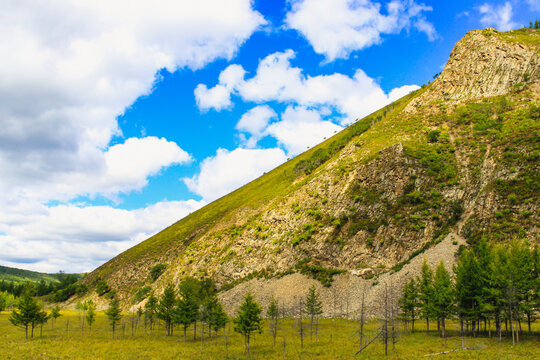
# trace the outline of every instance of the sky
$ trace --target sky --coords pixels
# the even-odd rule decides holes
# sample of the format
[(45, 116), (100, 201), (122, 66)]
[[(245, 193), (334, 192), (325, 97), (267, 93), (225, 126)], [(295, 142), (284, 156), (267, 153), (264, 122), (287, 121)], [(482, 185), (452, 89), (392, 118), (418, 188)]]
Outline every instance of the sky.
[(175, 0), (140, 1), (136, 0), (0, 0), (0, 227), (0, 265), (46, 272), (87, 272), (194, 211), (254, 179), (361, 118), (431, 81), (443, 68), (454, 45), (467, 31), (493, 26), (502, 31), (520, 28), (540, 17), (540, 0), (475, 1), (365, 0)]

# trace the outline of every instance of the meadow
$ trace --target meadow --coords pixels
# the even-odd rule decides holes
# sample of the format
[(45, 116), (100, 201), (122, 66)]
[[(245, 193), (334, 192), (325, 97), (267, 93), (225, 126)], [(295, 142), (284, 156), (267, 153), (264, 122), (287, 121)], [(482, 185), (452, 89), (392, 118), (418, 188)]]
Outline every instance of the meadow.
[[(418, 359), (426, 355), (462, 348), (457, 322), (450, 322), (447, 340), (438, 337), (436, 331), (425, 332), (425, 323), (418, 321), (415, 333), (405, 332), (401, 323), (394, 352), (389, 344), (389, 354), (385, 358), (383, 345), (378, 339), (356, 356), (359, 349), (358, 322), (353, 320), (337, 319), (321, 319), (317, 334), (310, 343), (308, 320), (304, 322), (304, 344), (301, 348), (298, 327), (289, 319), (281, 320), (275, 346), (266, 322), (264, 333), (253, 336), (250, 356), (244, 353), (243, 338), (234, 332), (230, 323), (217, 337), (213, 334), (209, 339), (207, 332), (201, 342), (199, 323), (197, 340), (193, 340), (193, 328), (188, 329), (187, 341), (184, 341), (182, 328), (175, 328), (173, 336), (167, 337), (163, 325), (157, 325), (151, 332), (148, 326), (145, 333), (143, 317), (138, 323), (136, 316), (126, 314), (113, 339), (108, 320), (101, 312), (90, 330), (86, 325), (82, 327), (82, 319), (76, 311), (64, 311), (53, 326), (50, 320), (43, 328), (41, 337), (39, 328), (35, 328), (34, 339), (25, 340), (24, 330), (13, 326), (8, 320), (9, 312), (0, 313), (0, 359), (372, 359), (377, 358), (400, 359)], [(533, 334), (521, 333), (519, 344), (512, 345), (511, 337), (505, 337), (500, 343), (496, 337), (491, 338), (480, 334), (476, 338), (464, 337), (464, 347), (473, 349), (430, 356), (426, 358), (465, 359), (540, 359), (540, 326), (533, 322)], [(366, 325), (364, 344), (376, 334), (380, 323), (373, 321)]]

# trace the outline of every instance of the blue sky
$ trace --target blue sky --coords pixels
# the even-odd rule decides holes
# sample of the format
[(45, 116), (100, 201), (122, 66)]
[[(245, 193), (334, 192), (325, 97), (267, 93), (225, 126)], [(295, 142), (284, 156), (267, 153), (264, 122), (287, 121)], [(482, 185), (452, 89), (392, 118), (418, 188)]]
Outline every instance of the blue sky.
[(522, 27), (540, 16), (540, 0), (514, 1), (377, 1), (361, 0), (247, 1), (153, 1), (72, 2), (67, 0), (36, 5), (30, 1), (9, 2), (0, 17), (0, 49), (5, 50), (1, 66), (0, 122), (4, 130), (0, 135), (0, 230), (0, 264), (43, 271), (88, 271), (193, 211), (240, 186), (335, 133), (355, 119), (364, 116), (432, 80), (433, 75), (441, 71), (455, 43), (469, 30), (493, 26), (503, 31)]

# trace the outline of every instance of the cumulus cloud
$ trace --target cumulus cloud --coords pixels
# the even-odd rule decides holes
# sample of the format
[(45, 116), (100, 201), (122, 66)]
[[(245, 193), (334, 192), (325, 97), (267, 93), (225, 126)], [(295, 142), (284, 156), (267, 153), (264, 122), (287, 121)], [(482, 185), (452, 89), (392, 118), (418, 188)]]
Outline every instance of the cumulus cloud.
[(238, 65), (231, 65), (221, 73), (230, 74), (232, 66), (235, 74), (234, 81), (228, 82), (223, 81), (219, 86), (224, 86), (244, 100), (259, 103), (270, 101), (277, 101), (287, 103), (294, 103), (307, 107), (330, 107), (345, 116), (344, 123), (365, 116), (382, 107), (411, 91), (418, 89), (417, 85), (407, 85), (393, 90), (387, 95), (374, 80), (358, 69), (353, 78), (339, 73), (315, 76), (304, 75), (302, 69), (291, 66), (290, 62), (296, 54), (291, 50), (286, 51), (273, 53), (260, 61), (256, 73), (253, 77), (245, 79), (245, 71)]
[(257, 149), (238, 148), (232, 151), (224, 149), (218, 149), (215, 156), (207, 158), (201, 163), (199, 174), (191, 178), (184, 178), (183, 180), (189, 189), (193, 192), (203, 197), (205, 201), (209, 202), (218, 198), (244, 185), (286, 161), (286, 155), (280, 148)]
[(4, 3), (0, 15), (0, 50), (3, 55), (0, 60), (0, 165), (5, 175), (0, 178), (0, 192), (31, 194), (37, 192), (36, 181), (41, 183), (40, 197), (72, 196), (72, 186), (60, 187), (57, 179), (78, 177), (87, 178), (100, 177), (107, 165), (104, 153), (112, 137), (121, 134), (116, 118), (140, 96), (149, 93), (158, 79), (155, 74), (162, 68), (172, 71), (182, 67), (197, 69), (219, 57), (230, 59), (243, 42), (265, 21), (260, 14), (252, 9), (250, 0), (233, 0), (225, 2), (217, 0), (185, 1), (162, 0), (149, 3), (143, 0), (95, 1), (71, 1), (39, 2), (22, 0)]
[(296, 155), (321, 142), (326, 138), (343, 129), (342, 127), (329, 121), (322, 120), (320, 113), (317, 111), (308, 109), (304, 107), (297, 107), (289, 106), (281, 116), (281, 121), (272, 124), (266, 129), (266, 133), (275, 137), (278, 141), (287, 151), (288, 155)]
[(480, 22), (484, 26), (493, 26), (500, 31), (506, 31), (514, 29), (520, 27), (520, 24), (516, 23), (512, 21), (513, 12), (513, 8), (511, 2), (505, 2), (505, 5), (496, 6), (486, 3), (477, 8), (481, 16)]
[[(180, 68), (198, 69), (218, 58), (230, 59), (248, 37), (266, 21), (260, 14), (253, 10), (251, 0), (161, 0), (71, 1), (67, 0), (45, 1), (20, 0), (3, 2), (0, 14), (0, 125), (0, 243), (1, 249), (0, 261), (15, 265), (19, 262), (32, 263), (35, 269), (55, 271), (59, 269), (45, 268), (45, 257), (50, 257), (51, 264), (70, 271), (88, 270), (101, 261), (132, 245), (202, 204), (164, 202), (144, 209), (127, 211), (104, 207), (46, 207), (51, 200), (68, 201), (80, 195), (104, 195), (111, 198), (144, 187), (150, 177), (166, 167), (189, 162), (191, 157), (176, 144), (165, 139), (150, 137), (122, 139), (123, 135), (116, 118), (139, 97), (151, 93), (162, 69), (172, 72)], [(81, 269), (67, 268), (61, 261), (74, 261)], [(213, 96), (226, 106), (217, 89)], [(110, 146), (114, 136), (116, 145)]]
[(183, 217), (205, 205), (204, 201), (187, 200), (189, 201), (162, 201), (142, 209), (128, 210), (117, 209), (107, 206), (94, 206), (80, 207), (73, 205), (63, 205), (48, 207), (41, 205), (20, 205), (26, 208), (9, 214), (1, 209), (0, 214), (4, 220), (0, 225), (0, 230), (4, 235), (0, 235), (0, 246), (3, 250), (0, 254), (0, 263), (10, 266), (20, 266), (23, 262), (25, 268), (38, 271), (53, 272), (64, 270), (79, 272), (89, 271), (121, 252), (133, 246)]
[(198, 108), (202, 111), (206, 111), (213, 108), (218, 111), (231, 107), (230, 91), (224, 86), (219, 84), (209, 90), (205, 84), (199, 84), (196, 88), (194, 92)]
[(395, 0), (388, 3), (384, 14), (379, 3), (368, 0), (294, 0), (291, 9), (287, 14), (285, 22), (289, 28), (299, 31), (310, 43), (316, 52), (324, 55), (330, 61), (340, 58), (347, 58), (352, 51), (359, 50), (382, 42), (382, 34), (396, 34), (405, 29), (414, 28), (421, 32), (425, 33), (430, 41), (436, 39), (438, 35), (433, 25), (426, 20), (424, 13), (433, 9), (431, 7), (419, 4), (412, 0)]
[(243, 114), (236, 126), (236, 130), (248, 133), (252, 136), (246, 141), (246, 146), (251, 148), (256, 146), (257, 143), (263, 135), (266, 128), (271, 119), (276, 117), (277, 115), (273, 109), (267, 105), (261, 105), (253, 108)]

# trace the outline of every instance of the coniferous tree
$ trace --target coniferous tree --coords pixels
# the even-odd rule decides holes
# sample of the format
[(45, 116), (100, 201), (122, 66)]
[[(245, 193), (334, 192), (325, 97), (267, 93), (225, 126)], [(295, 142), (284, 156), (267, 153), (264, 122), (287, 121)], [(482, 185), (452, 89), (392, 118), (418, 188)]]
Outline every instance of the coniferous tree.
[(322, 302), (320, 301), (318, 293), (314, 284), (309, 289), (306, 297), (304, 310), (306, 314), (308, 314), (310, 318), (310, 340), (312, 343), (313, 328), (314, 322), (317, 317), (322, 314)]
[(51, 309), (50, 316), (53, 320), (53, 326), (56, 322), (56, 319), (61, 316), (60, 312), (60, 308), (57, 304), (55, 307)]
[(481, 310), (481, 305), (480, 301), (483, 290), (483, 280), (476, 274), (480, 274), (479, 264), (472, 249), (466, 249), (461, 255), (455, 267), (454, 272), (456, 276), (456, 287), (457, 307), (461, 325), (461, 330), (463, 333), (463, 320), (467, 322), (472, 321), (473, 334), (475, 334), (476, 328), (476, 321), (479, 317)]
[(204, 298), (204, 293), (207, 293), (206, 288), (203, 292), (203, 285), (201, 281), (192, 277), (187, 276), (180, 282), (179, 286), (179, 290), (182, 297), (185, 295), (190, 297), (190, 299), (194, 302), (196, 309), (195, 320), (193, 321), (194, 327), (193, 331), (194, 339), (196, 341), (197, 327), (197, 321), (199, 318), (199, 312), (202, 302)]
[(120, 321), (122, 317), (121, 311), (120, 310), (118, 298), (114, 297), (113, 298), (110, 302), (110, 306), (109, 307), (105, 312), (105, 314), (108, 318), (111, 324), (112, 330), (112, 336), (114, 340), (116, 326)]
[(276, 298), (273, 296), (267, 310), (267, 316), (269, 319), (269, 325), (270, 331), (273, 337), (273, 343), (275, 347), (277, 334), (277, 329), (279, 313), (278, 304)]
[(442, 337), (446, 337), (445, 328), (445, 320), (450, 316), (453, 311), (454, 303), (454, 290), (450, 275), (446, 269), (442, 261), (436, 269), (433, 286), (432, 306), (434, 313), (441, 325)]
[(237, 317), (233, 319), (234, 325), (234, 330), (244, 336), (245, 344), (245, 348), (249, 356), (250, 348), (250, 342), (251, 334), (255, 332), (263, 333), (263, 320), (261, 316), (262, 309), (254, 299), (252, 295), (248, 293), (239, 308), (237, 313)]
[(417, 317), (417, 312), (420, 305), (419, 300), (418, 288), (413, 278), (412, 277), (405, 286), (403, 290), (403, 296), (399, 300), (399, 304), (401, 308), (404, 317), (406, 321), (410, 320), (412, 326), (411, 328), (414, 333), (414, 324)]
[(158, 301), (153, 292), (151, 292), (145, 305), (145, 320), (149, 321), (150, 325), (150, 330), (152, 330), (155, 317), (156, 316), (157, 306)]
[(7, 303), (7, 297), (4, 293), (0, 293), (0, 312), (4, 311), (6, 309)]
[(173, 284), (171, 282), (165, 289), (163, 293), (157, 306), (156, 313), (157, 317), (165, 322), (167, 336), (172, 335), (172, 330), (173, 320), (175, 316), (176, 306), (176, 296)]
[(433, 281), (433, 272), (427, 263), (425, 258), (421, 270), (421, 274), (417, 281), (418, 285), (419, 296), (420, 302), (420, 307), (422, 316), (426, 321), (427, 331), (429, 331), (429, 320), (432, 316), (432, 307)]
[(224, 329), (228, 321), (228, 317), (226, 313), (223, 308), (222, 304), (218, 301), (213, 307), (210, 316), (209, 326), (213, 329), (216, 335), (216, 342), (217, 340), (217, 335), (219, 330)]
[(12, 312), (9, 318), (9, 320), (13, 325), (25, 328), (25, 335), (28, 340), (28, 332), (29, 326), (31, 329), (31, 339), (33, 336), (33, 332), (36, 325), (43, 316), (41, 308), (39, 304), (31, 294), (31, 291), (27, 290), (24, 293), (21, 299), (17, 302), (16, 307)]
[(86, 304), (86, 310), (87, 308), (86, 317), (86, 321), (89, 327), (90, 327), (90, 331), (91, 331), (93, 323), (95, 322), (95, 318), (96, 316), (95, 312), (96, 306), (93, 302), (92, 300), (88, 300)]
[(180, 298), (179, 298), (175, 315), (175, 322), (179, 324), (183, 325), (184, 331), (184, 342), (186, 339), (187, 329), (189, 325), (195, 323), (198, 317), (199, 309), (198, 302), (196, 298), (196, 294), (188, 288), (180, 286)]

